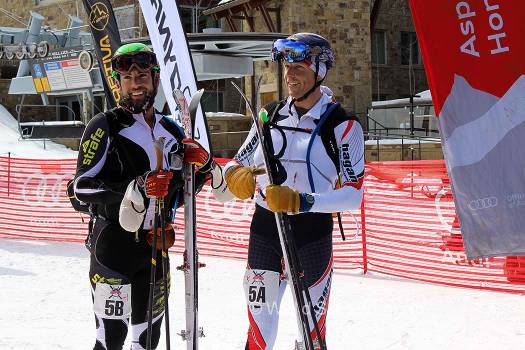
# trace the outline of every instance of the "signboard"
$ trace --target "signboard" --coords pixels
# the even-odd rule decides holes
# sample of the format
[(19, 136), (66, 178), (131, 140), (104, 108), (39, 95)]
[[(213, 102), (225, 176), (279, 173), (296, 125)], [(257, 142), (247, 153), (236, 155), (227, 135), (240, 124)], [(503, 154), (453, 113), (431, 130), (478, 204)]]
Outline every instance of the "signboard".
[(89, 88), (94, 87), (89, 72), (93, 65), (92, 63), (93, 59), (90, 53), (83, 51), (82, 47), (75, 47), (73, 48), (61, 49), (50, 51), (47, 57), (30, 60), (31, 72), (37, 93), (60, 91), (75, 89)]

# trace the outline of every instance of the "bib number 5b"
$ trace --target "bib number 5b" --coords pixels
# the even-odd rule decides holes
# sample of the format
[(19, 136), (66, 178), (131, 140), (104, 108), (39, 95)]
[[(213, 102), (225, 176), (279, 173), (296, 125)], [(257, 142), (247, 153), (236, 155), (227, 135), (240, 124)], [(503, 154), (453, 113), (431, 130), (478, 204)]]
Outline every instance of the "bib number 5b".
[(99, 283), (97, 283), (94, 294), (94, 313), (100, 317), (108, 319), (121, 319), (129, 317), (131, 313), (131, 284), (123, 285), (114, 285)]

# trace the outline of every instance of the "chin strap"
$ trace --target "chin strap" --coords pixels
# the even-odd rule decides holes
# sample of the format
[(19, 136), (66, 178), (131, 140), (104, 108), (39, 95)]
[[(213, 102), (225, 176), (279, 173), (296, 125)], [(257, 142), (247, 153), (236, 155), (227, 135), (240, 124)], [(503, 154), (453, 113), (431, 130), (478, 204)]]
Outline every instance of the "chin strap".
[(298, 98), (297, 99), (293, 98), (292, 99), (289, 106), (289, 114), (291, 114), (291, 109), (295, 102), (300, 102), (306, 99), (313, 92), (320, 86), (325, 79), (325, 77), (318, 81), (317, 79), (319, 75), (319, 62), (316, 58), (316, 70), (314, 75), (314, 79), (315, 83), (309, 91), (308, 91), (302, 96)]

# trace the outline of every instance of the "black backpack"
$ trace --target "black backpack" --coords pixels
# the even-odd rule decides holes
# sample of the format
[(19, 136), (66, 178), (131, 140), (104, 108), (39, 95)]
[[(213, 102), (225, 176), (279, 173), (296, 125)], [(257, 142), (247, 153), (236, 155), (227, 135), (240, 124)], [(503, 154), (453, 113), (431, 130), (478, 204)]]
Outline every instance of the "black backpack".
[[(321, 137), (323, 144), (328, 155), (336, 168), (338, 173), (340, 172), (339, 155), (339, 150), (337, 146), (337, 141), (335, 136), (334, 129), (336, 126), (345, 121), (352, 120), (359, 121), (355, 114), (346, 112), (340, 105), (339, 103), (331, 103), (325, 112), (316, 123), (320, 125), (317, 131), (317, 135)], [(270, 117), (270, 123), (277, 123), (278, 111), (286, 104), (286, 100), (279, 102), (275, 101), (264, 106)], [(312, 137), (316, 137), (313, 134)]]

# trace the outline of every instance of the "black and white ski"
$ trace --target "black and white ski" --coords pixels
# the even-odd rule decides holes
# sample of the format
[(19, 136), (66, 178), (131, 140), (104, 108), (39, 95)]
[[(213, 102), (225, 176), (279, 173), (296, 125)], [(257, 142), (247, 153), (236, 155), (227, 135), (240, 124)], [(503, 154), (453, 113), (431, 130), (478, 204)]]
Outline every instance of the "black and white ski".
[[(285, 273), (287, 278), (290, 282), (299, 332), (303, 338), (295, 343), (296, 350), (314, 350), (319, 347), (322, 350), (327, 350), (323, 340), (316, 320), (315, 313), (308, 289), (304, 284), (302, 272), (298, 258), (296, 246), (291, 234), (291, 230), (288, 215), (281, 213), (275, 213), (275, 217), (276, 221), (285, 264)], [(261, 115), (256, 114), (249, 100), (240, 88), (233, 81), (232, 84), (237, 90), (245, 101), (252, 115), (263, 154), (264, 164), (270, 184), (281, 184), (284, 180), (278, 180), (278, 178), (282, 178), (282, 174), (278, 174), (283, 167), (275, 161), (274, 157), (270, 157), (269, 152), (273, 152), (273, 147), (269, 133), (265, 133), (264, 124), (268, 123), (267, 115), (264, 115), (265, 110), (261, 109)], [(314, 331), (317, 336), (315, 341), (313, 335)], [(309, 326), (313, 323), (313, 327)]]
[[(179, 333), (187, 343), (187, 350), (198, 350), (198, 339), (204, 335), (202, 327), (199, 327), (198, 316), (198, 270), (200, 266), (198, 257), (196, 227), (195, 184), (194, 169), (194, 165), (184, 164), (184, 217), (185, 229), (184, 233), (185, 247), (183, 265), (177, 268), (185, 273), (185, 297), (186, 319), (186, 328)], [(182, 125), (187, 138), (194, 138), (193, 131), (194, 122), (198, 107), (204, 90), (199, 90), (193, 95), (189, 106), (185, 97), (181, 90), (177, 89), (172, 92), (180, 112)]]

